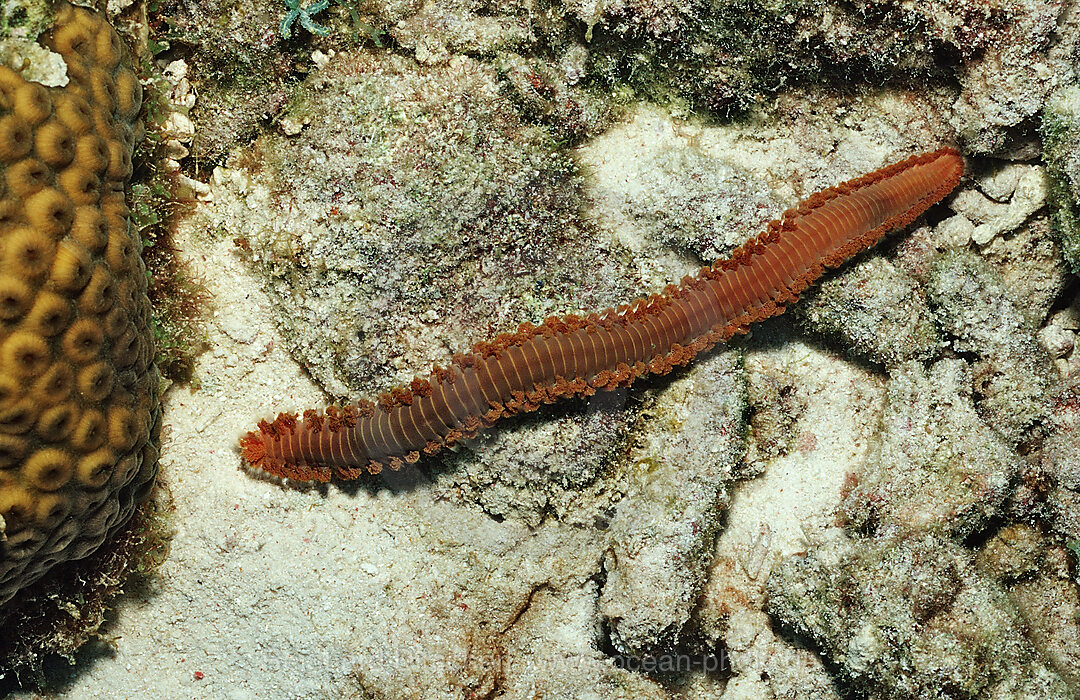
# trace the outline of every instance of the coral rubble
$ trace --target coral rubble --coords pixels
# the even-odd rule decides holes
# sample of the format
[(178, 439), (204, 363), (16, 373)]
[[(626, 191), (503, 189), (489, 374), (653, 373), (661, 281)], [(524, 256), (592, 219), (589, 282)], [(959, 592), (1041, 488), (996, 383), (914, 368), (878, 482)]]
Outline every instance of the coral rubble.
[(843, 509), (851, 527), (867, 532), (900, 530), (909, 531), (933, 531), (961, 538), (986, 527), (990, 519), (999, 514), (1021, 462), (1005, 440), (979, 417), (971, 400), (971, 377), (963, 361), (941, 360), (927, 369), (915, 361), (895, 369), (888, 384), (886, 405), (878, 435)]
[(958, 545), (925, 533), (857, 540), (841, 537), (815, 548), (808, 556), (787, 559), (771, 577), (769, 609), (786, 624), (816, 641), (853, 684), (877, 696), (898, 698), (1067, 697), (1071, 694), (1063, 678), (1039, 656), (1031, 642), (1020, 633), (1024, 625), (1008, 595), (996, 582), (978, 573), (968, 552)]
[(708, 359), (673, 383), (642, 413), (642, 421), (658, 423), (659, 429), (645, 429), (628, 456), (636, 471), (630, 493), (620, 502), (608, 531), (605, 562), (606, 580), (599, 603), (601, 612), (610, 624), (612, 641), (621, 652), (642, 655), (657, 648), (673, 648), (700, 592), (723, 508), (727, 503), (726, 484), (731, 482), (744, 450), (746, 391), (737, 352), (730, 351)]

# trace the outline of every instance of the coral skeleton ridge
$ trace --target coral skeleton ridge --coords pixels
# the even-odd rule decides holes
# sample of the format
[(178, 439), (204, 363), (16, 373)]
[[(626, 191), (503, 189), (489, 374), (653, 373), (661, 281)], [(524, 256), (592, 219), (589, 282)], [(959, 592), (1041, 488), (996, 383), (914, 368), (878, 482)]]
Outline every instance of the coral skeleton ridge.
[(751, 324), (780, 313), (825, 272), (877, 242), (886, 232), (904, 227), (953, 190), (964, 173), (964, 160), (954, 149), (944, 148), (891, 165), (814, 195), (769, 224), (764, 232), (725, 258), (643, 300), (599, 313), (549, 318), (539, 327), (524, 323), (519, 330), (476, 345), (470, 353), (455, 355), (449, 368), (436, 367), (432, 375), (380, 396), (377, 403), (361, 400), (357, 405), (305, 411), (302, 416), (284, 413), (241, 438), (242, 456), (249, 467), (276, 476), (299, 480), (353, 479), (388, 465), (393, 469), (471, 436), (501, 418), (538, 408), (542, 404), (626, 385), (647, 374), (664, 374), (733, 335), (747, 332)]
[(11, 68), (0, 67), (0, 431), (0, 605), (58, 564), (88, 556), (130, 518), (137, 503), (147, 495), (157, 471), (156, 436), (160, 429), (157, 370), (154, 366), (145, 275), (138, 241), (131, 228), (124, 189), (130, 175), (142, 96), (140, 83), (125, 59), (120, 37), (97, 13), (63, 4), (44, 42), (66, 61), (69, 81), (64, 88), (48, 88), (28, 81)]

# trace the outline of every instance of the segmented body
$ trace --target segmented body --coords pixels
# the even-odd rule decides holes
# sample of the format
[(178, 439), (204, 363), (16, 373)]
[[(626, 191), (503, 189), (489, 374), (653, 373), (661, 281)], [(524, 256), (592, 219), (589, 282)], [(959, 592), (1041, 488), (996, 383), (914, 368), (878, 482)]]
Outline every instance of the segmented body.
[(455, 356), (451, 366), (381, 396), (377, 404), (363, 400), (354, 406), (278, 416), (241, 439), (242, 455), (249, 466), (282, 477), (301, 480), (353, 479), (366, 472), (377, 473), (385, 464), (395, 468), (453, 444), (504, 417), (564, 398), (627, 385), (646, 373), (663, 374), (733, 335), (746, 332), (750, 324), (780, 313), (826, 271), (876, 243), (887, 232), (907, 225), (954, 189), (964, 172), (964, 159), (949, 147), (886, 167), (816, 194), (770, 223), (764, 232), (722, 260), (648, 298), (598, 315), (551, 317), (538, 327), (523, 323), (517, 332), (476, 344), (471, 353)]

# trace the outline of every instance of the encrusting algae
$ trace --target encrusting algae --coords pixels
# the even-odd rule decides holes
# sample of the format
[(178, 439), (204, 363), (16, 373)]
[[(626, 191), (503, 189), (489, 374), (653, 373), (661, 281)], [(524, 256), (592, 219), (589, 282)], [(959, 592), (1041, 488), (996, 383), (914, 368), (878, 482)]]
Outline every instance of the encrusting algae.
[(11, 68), (0, 67), (0, 382), (0, 605), (59, 564), (88, 556), (129, 520), (138, 502), (147, 496), (157, 471), (157, 437), (160, 430), (159, 385), (150, 332), (150, 309), (139, 242), (131, 228), (123, 189), (132, 172), (132, 149), (142, 125), (137, 119), (142, 99), (140, 82), (126, 62), (119, 35), (95, 12), (66, 5), (58, 8), (55, 26), (44, 37), (45, 44), (66, 61), (69, 83), (60, 89), (29, 82)]

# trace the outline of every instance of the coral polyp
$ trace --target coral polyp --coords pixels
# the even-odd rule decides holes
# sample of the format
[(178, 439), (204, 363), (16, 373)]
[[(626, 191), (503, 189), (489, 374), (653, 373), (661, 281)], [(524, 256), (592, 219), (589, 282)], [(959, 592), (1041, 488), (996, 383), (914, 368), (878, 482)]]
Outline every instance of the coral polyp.
[(90, 555), (130, 519), (137, 503), (147, 495), (157, 471), (157, 452), (153, 444), (160, 430), (157, 369), (153, 366), (146, 278), (123, 198), (142, 92), (115, 31), (95, 12), (66, 5), (58, 9), (55, 26), (46, 42), (68, 64), (69, 85), (50, 89), (28, 81), (11, 68), (0, 68), (0, 173), (6, 184), (0, 214), (0, 605), (60, 564)]

